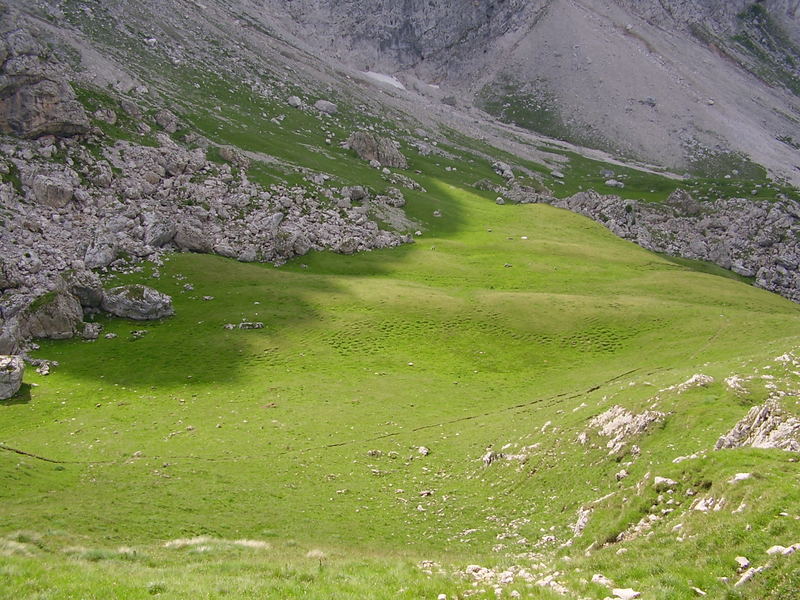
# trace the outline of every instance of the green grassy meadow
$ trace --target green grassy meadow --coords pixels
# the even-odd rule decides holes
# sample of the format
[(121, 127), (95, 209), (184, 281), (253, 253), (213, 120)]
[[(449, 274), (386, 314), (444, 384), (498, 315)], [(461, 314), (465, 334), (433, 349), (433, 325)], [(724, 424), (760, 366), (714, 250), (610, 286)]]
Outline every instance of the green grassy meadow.
[[(786, 452), (749, 450), (711, 452), (715, 440), (767, 394), (757, 379), (744, 397), (728, 390), (722, 380), (731, 373), (752, 374), (799, 345), (800, 306), (729, 278), (694, 271), (625, 242), (585, 218), (546, 205), (499, 206), (443, 177), (419, 176), (429, 193), (409, 195), (408, 211), (429, 227), (414, 245), (350, 256), (314, 252), (279, 268), (196, 254), (170, 255), (154, 280), (151, 269), (111, 281), (141, 281), (173, 296), (177, 315), (160, 323), (145, 323), (97, 317), (116, 339), (43, 343), (36, 355), (61, 363), (47, 378), (28, 370), (21, 394), (0, 406), (0, 598), (378, 598), (495, 597), (493, 587), (462, 575), (467, 565), (525, 566), (543, 577), (554, 572), (573, 597), (602, 599), (610, 591), (589, 581), (596, 571), (656, 599), (696, 597), (692, 585), (717, 598), (762, 598), (797, 581), (798, 562), (788, 557), (770, 571), (770, 587), (732, 587), (717, 577), (736, 579), (734, 557), (743, 553), (758, 565), (767, 546), (800, 542), (798, 469)], [(729, 498), (725, 511), (668, 515), (646, 535), (600, 548), (645, 515), (658, 496), (646, 478), (655, 474), (679, 481), (676, 498), (689, 487)], [(575, 441), (591, 419), (617, 403), (637, 413), (654, 406), (669, 416), (637, 441), (642, 454), (608, 453), (604, 439), (591, 433), (588, 446)], [(527, 448), (527, 459), (483, 465), (481, 457), (489, 446), (499, 451)], [(563, 597), (547, 587), (517, 581), (502, 588), (532, 598)], [(700, 371), (717, 379), (707, 388), (658, 393)], [(566, 547), (578, 509), (595, 503), (585, 532)], [(262, 320), (264, 330), (225, 330), (223, 324)], [(795, 398), (798, 376), (786, 369), (779, 378)], [(732, 488), (725, 482), (741, 470), (757, 476)], [(704, 457), (675, 464), (672, 459), (703, 450)], [(618, 483), (613, 475), (628, 461), (629, 477)], [(164, 543), (203, 536), (176, 549)], [(680, 543), (672, 527), (680, 521), (686, 534)], [(749, 505), (742, 513), (730, 512), (742, 500)], [(431, 576), (417, 565), (433, 560)], [(130, 335), (138, 328), (149, 332), (138, 340)]]
[[(375, 105), (366, 114), (358, 88), (325, 95), (340, 105), (334, 117), (288, 108), (283, 97), (297, 92), (310, 104), (319, 97), (300, 81), (269, 98), (208, 69), (174, 65), (135, 40), (123, 49), (144, 81), (159, 72), (158, 88), (182, 119), (176, 142), (197, 131), (210, 140), (209, 158), (220, 158), (216, 144), (231, 144), (257, 155), (246, 175), (255, 182), (309, 186), (308, 173), (329, 173), (331, 186), (364, 185), (381, 194), (392, 182), (339, 144), (354, 130), (368, 127), (399, 140), (412, 177), (428, 191), (404, 190), (407, 212), (423, 233), (412, 245), (349, 256), (315, 252), (278, 267), (196, 254), (170, 254), (163, 265), (107, 280), (108, 286), (139, 281), (173, 296), (176, 316), (157, 323), (96, 317), (114, 340), (43, 342), (34, 356), (60, 362), (47, 377), (28, 370), (20, 394), (0, 403), (0, 599), (213, 598), (490, 598), (501, 597), (605, 599), (612, 592), (590, 579), (597, 572), (657, 600), (698, 598), (694, 586), (713, 598), (786, 600), (800, 587), (799, 557), (766, 557), (766, 548), (800, 542), (800, 482), (793, 454), (761, 450), (711, 451), (717, 439), (775, 388), (785, 393), (783, 406), (796, 413), (800, 371), (776, 358), (800, 347), (800, 306), (730, 277), (718, 268), (649, 253), (587, 219), (546, 205), (497, 206), (494, 194), (474, 189), (477, 180), (504, 181), (492, 171), (489, 155), (532, 170), (559, 198), (590, 187), (645, 201), (662, 201), (680, 184), (697, 196), (746, 195), (760, 200), (795, 193), (756, 174), (746, 182), (709, 175), (684, 182), (591, 160), (550, 146), (569, 160), (558, 183), (547, 166), (527, 162), (446, 129), (430, 133), (444, 153), (423, 156), (410, 145), (412, 123)], [(664, 419), (613, 453), (589, 421), (617, 404), (635, 412), (658, 410)], [(99, 5), (89, 25), (78, 5), (66, 3), (65, 15), (95, 40), (111, 47), (120, 43)], [(121, 114), (116, 126), (96, 122), (108, 139), (155, 144), (155, 133), (140, 134), (134, 121)], [(109, 91), (76, 86), (79, 98), (90, 111), (117, 106)], [(736, 589), (736, 556), (770, 568)], [(502, 583), (465, 574), (469, 564), (517, 574)], [(725, 498), (723, 509), (704, 512), (688, 510), (696, 497)], [(708, 387), (669, 390), (698, 372), (715, 378)], [(624, 542), (617, 537), (653, 514), (652, 527)], [(603, 190), (608, 167), (627, 185), (624, 190)], [(748, 377), (745, 390), (735, 393), (723, 380), (733, 374)], [(655, 475), (676, 480), (672, 494), (654, 490)], [(583, 533), (572, 530), (580, 509), (592, 510)], [(488, 448), (512, 456), (485, 466), (482, 459)], [(258, 330), (224, 329), (243, 320), (264, 322)], [(728, 483), (738, 472), (751, 472), (750, 480)], [(547, 584), (548, 576), (567, 589), (565, 596)], [(261, 80), (282, 82), (258, 65)], [(143, 106), (150, 124), (155, 106)]]

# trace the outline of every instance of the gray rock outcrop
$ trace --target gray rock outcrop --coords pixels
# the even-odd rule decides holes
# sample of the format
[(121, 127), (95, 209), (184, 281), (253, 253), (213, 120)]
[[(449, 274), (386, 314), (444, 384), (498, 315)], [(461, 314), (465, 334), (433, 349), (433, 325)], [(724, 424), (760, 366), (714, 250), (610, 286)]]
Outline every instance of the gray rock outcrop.
[[(103, 147), (101, 156), (94, 155), (74, 139), (36, 142), (0, 138), (1, 165), (19, 170), (21, 191), (9, 182), (0, 182), (0, 194), (5, 212), (0, 241), (2, 300), (4, 310), (16, 295), (40, 295), (56, 287), (61, 273), (80, 263), (87, 269), (122, 268), (143, 258), (157, 261), (162, 252), (176, 249), (215, 253), (242, 260), (280, 263), (311, 250), (357, 251), (398, 245), (410, 241), (410, 236), (380, 229), (364, 206), (331, 207), (330, 200), (339, 190), (274, 184), (266, 188), (248, 180), (244, 172), (235, 175), (230, 164), (207, 161), (202, 148), (188, 150), (161, 133), (158, 147), (148, 147), (122, 141)], [(70, 200), (33, 202), (35, 178), (42, 174), (67, 180), (73, 187)], [(73, 167), (67, 168), (36, 156), (43, 143), (53, 144)], [(85, 297), (82, 302), (96, 302)]]
[(589, 422), (589, 426), (597, 431), (600, 436), (610, 438), (606, 445), (610, 454), (617, 452), (633, 439), (645, 433), (653, 424), (663, 421), (667, 414), (657, 411), (646, 411), (636, 414), (616, 404), (606, 411), (596, 416)]
[(79, 301), (73, 296), (63, 291), (53, 291), (39, 297), (19, 314), (19, 334), (22, 339), (35, 338), (58, 339), (67, 339), (76, 335), (82, 328), (83, 312)]
[(752, 407), (745, 416), (726, 434), (720, 437), (715, 446), (716, 450), (746, 447), (769, 449), (778, 449), (795, 452), (800, 452), (800, 419), (786, 413), (775, 398), (767, 400), (764, 404)]
[(132, 284), (109, 289), (105, 292), (101, 307), (105, 311), (119, 317), (137, 320), (154, 320), (170, 316), (174, 314), (171, 297), (147, 286)]
[(62, 275), (67, 291), (76, 298), (84, 309), (95, 309), (100, 307), (104, 296), (104, 292), (100, 278), (96, 273), (85, 269), (77, 269), (67, 271)]
[(24, 373), (24, 363), (21, 357), (12, 355), (0, 355), (0, 400), (4, 400), (12, 397), (18, 392), (21, 386)]
[(800, 204), (789, 199), (773, 202), (734, 198), (699, 203), (683, 190), (676, 190), (664, 203), (644, 203), (609, 195), (602, 195), (590, 190), (562, 199), (547, 198), (537, 195), (532, 201), (546, 202), (589, 217), (601, 223), (615, 234), (652, 251), (688, 258), (708, 261), (747, 277), (754, 277), (754, 285), (782, 295), (796, 302), (800, 300)]
[(315, 102), (314, 107), (319, 111), (323, 113), (330, 114), (335, 114), (338, 112), (338, 108), (336, 104), (326, 100), (322, 99)]
[(60, 173), (55, 173), (46, 175), (42, 174), (36, 175), (32, 183), (32, 188), (34, 197), (37, 203), (53, 208), (62, 208), (68, 204), (73, 197), (75, 184), (77, 177), (73, 172), (69, 173), (65, 171)]
[(355, 151), (362, 160), (373, 161), (377, 161), (381, 166), (404, 169), (408, 167), (406, 158), (402, 155), (393, 141), (389, 138), (378, 136), (369, 132), (363, 131), (359, 131), (351, 134), (347, 141), (349, 147)]

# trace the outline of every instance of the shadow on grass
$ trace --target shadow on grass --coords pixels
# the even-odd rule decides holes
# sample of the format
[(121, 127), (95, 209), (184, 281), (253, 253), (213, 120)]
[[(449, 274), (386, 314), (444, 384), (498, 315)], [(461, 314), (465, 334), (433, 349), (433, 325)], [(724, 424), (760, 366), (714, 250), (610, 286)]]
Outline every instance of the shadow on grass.
[(29, 403), (31, 400), (31, 395), (30, 391), (32, 386), (29, 384), (23, 383), (17, 393), (10, 398), (4, 400), (0, 400), (0, 406), (7, 406), (25, 404)]
[[(270, 265), (246, 264), (214, 255), (192, 254), (176, 254), (161, 269), (163, 276), (156, 281), (142, 274), (121, 278), (113, 284), (138, 281), (148, 284), (173, 297), (175, 316), (158, 321), (134, 321), (99, 315), (95, 320), (103, 326), (103, 332), (97, 341), (90, 343), (78, 340), (42, 341), (35, 356), (59, 361), (60, 365), (55, 374), (114, 385), (159, 388), (179, 385), (232, 384), (240, 380), (245, 360), (279, 344), (285, 332), (320, 319), (319, 312), (305, 296), (312, 294), (343, 293), (331, 279), (315, 277), (302, 278), (296, 274), (283, 272)], [(264, 328), (250, 330), (237, 327), (240, 322), (261, 322)], [(143, 336), (132, 336), (134, 330), (147, 331)], [(184, 290), (186, 283), (192, 283), (193, 290)], [(113, 339), (105, 338), (108, 333), (117, 334)], [(233, 329), (226, 329), (226, 324), (233, 324)], [(203, 300), (204, 295), (214, 300)]]

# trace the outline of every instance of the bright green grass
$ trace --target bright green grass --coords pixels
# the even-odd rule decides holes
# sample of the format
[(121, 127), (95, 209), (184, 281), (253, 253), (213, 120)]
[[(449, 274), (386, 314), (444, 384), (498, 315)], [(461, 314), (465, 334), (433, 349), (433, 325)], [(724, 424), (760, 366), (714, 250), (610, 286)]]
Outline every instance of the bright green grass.
[[(730, 372), (749, 373), (800, 342), (799, 308), (782, 298), (703, 271), (706, 267), (659, 257), (618, 239), (589, 220), (546, 206), (495, 206), (492, 194), (466, 190), (480, 178), (502, 183), (485, 156), (517, 160), (446, 130), (451, 158), (423, 157), (404, 145), (410, 172), (429, 192), (406, 192), (409, 212), (427, 231), (413, 246), (352, 256), (313, 253), (279, 269), (196, 255), (172, 256), (159, 280), (132, 276), (174, 295), (177, 315), (159, 324), (102, 319), (114, 341), (44, 343), (39, 355), (62, 363), (48, 378), (29, 371), (21, 395), (0, 404), (0, 443), (62, 463), (0, 450), (0, 598), (433, 598), (474, 589), (454, 573), (469, 564), (527, 566), (540, 561), (578, 596), (601, 599), (610, 592), (587, 581), (598, 571), (653, 598), (694, 598), (693, 584), (715, 597), (786, 598), (797, 585), (797, 560), (787, 559), (739, 592), (716, 579), (735, 576), (733, 558), (740, 553), (763, 565), (765, 547), (799, 541), (797, 468), (782, 452), (746, 451), (712, 453), (706, 458), (673, 465), (673, 457), (711, 448), (718, 437), (767, 394), (761, 386), (739, 399), (720, 383)], [(366, 124), (402, 139), (402, 128), (352, 108), (362, 100), (340, 93), (336, 118), (290, 109), (282, 98), (300, 90), (284, 89), (279, 98), (265, 98), (226, 78), (172, 65), (130, 39), (117, 40), (108, 20), (96, 19), (84, 26), (95, 39), (122, 48), (143, 74), (162, 73), (161, 90), (177, 104), (184, 124), (218, 142), (272, 155), (286, 163), (254, 162), (248, 175), (257, 182), (304, 182), (295, 166), (336, 175), (335, 185), (366, 184), (381, 193), (389, 183), (337, 143)], [(728, 180), (677, 181), (572, 155), (561, 186), (543, 165), (521, 161), (561, 197), (592, 186), (603, 191), (602, 169), (610, 168), (627, 182), (622, 197), (661, 201), (680, 183), (697, 195), (748, 195), (751, 186)], [(590, 543), (612, 539), (646, 514), (658, 497), (650, 485), (637, 486), (648, 472), (727, 498), (730, 507), (720, 513), (668, 517), (649, 536), (583, 554)], [(654, 404), (671, 416), (638, 442), (643, 452), (619, 484), (613, 476), (631, 458), (574, 442), (590, 418), (617, 403), (639, 412)], [(164, 548), (166, 540), (200, 535), (228, 541), (244, 538), (269, 541), (269, 550), (209, 541), (208, 550)], [(484, 470), (480, 458), (487, 447), (538, 445), (525, 463), (499, 462)], [(709, 389), (654, 395), (700, 370), (718, 378)], [(564, 549), (577, 509), (614, 492), (597, 504), (584, 535)], [(78, 89), (80, 99), (92, 110), (114, 102), (99, 90)], [(263, 331), (226, 331), (221, 325), (243, 319), (264, 321)], [(118, 128), (103, 128), (111, 138), (140, 139), (122, 114)], [(415, 565), (428, 558), (442, 564), (443, 573), (428, 577)], [(544, 589), (513, 584), (525, 597), (562, 597)], [(734, 489), (725, 481), (743, 469), (758, 476)], [(681, 543), (671, 529), (680, 519), (688, 533)], [(775, 197), (764, 179), (754, 198)], [(81, 8), (69, 2), (68, 17), (83, 21)], [(742, 514), (729, 511), (743, 499), (751, 506)], [(491, 587), (482, 585), (476, 597), (495, 597)], [(144, 328), (150, 333), (135, 341), (129, 332)], [(316, 548), (326, 553), (322, 560), (305, 556)], [(546, 532), (558, 541), (536, 545)]]
[[(764, 394), (741, 400), (718, 383), (710, 388), (664, 397), (660, 409), (674, 413), (662, 426), (638, 441), (643, 452), (621, 485), (613, 477), (623, 459), (575, 443), (589, 418), (617, 403), (638, 411), (648, 407), (655, 392), (701, 371), (719, 378), (768, 362), (800, 342), (800, 309), (790, 301), (729, 279), (693, 271), (624, 242), (590, 220), (547, 206), (498, 206), (445, 181), (422, 176), (429, 193), (409, 198), (409, 212), (429, 222), (432, 229), (412, 246), (351, 256), (315, 253), (278, 268), (192, 254), (172, 255), (158, 280), (137, 276), (175, 297), (176, 317), (155, 324), (101, 319), (117, 339), (44, 343), (38, 355), (61, 362), (48, 378), (29, 371), (22, 395), (0, 404), (0, 442), (63, 463), (56, 464), (9, 452), (0, 452), (0, 536), (26, 529), (42, 539), (0, 560), (0, 571), (9, 582), (0, 597), (99, 598), (121, 585), (119, 597), (256, 597), (431, 597), (472, 587), (451, 574), (469, 564), (526, 564), (516, 553), (542, 552), (572, 588), (589, 598), (602, 598), (603, 590), (580, 582), (595, 569), (658, 598), (692, 598), (687, 580), (722, 595), (716, 573), (733, 577), (728, 557), (800, 539), (798, 521), (784, 519), (781, 532), (746, 531), (736, 523), (768, 521), (779, 505), (797, 509), (797, 472), (782, 452), (721, 452), (701, 461), (672, 465), (672, 458), (708, 448)], [(583, 557), (590, 540), (609, 538), (639, 519), (651, 493), (633, 488), (648, 471), (683, 480), (702, 479), (720, 487), (733, 472), (753, 468), (764, 476), (745, 485), (764, 500), (743, 516), (721, 513), (690, 517), (698, 537), (680, 546), (666, 528), (631, 543), (627, 560), (618, 560), (614, 547)], [(269, 540), (270, 552), (225, 548), (205, 554), (163, 549), (163, 541), (199, 535)], [(584, 536), (569, 549), (534, 546), (547, 528), (563, 543), (579, 507), (621, 487), (623, 491), (599, 506)], [(488, 445), (500, 446), (540, 444), (524, 465), (504, 461), (484, 470), (480, 458)], [(447, 576), (430, 580), (412, 565), (427, 558), (442, 563)], [(497, 541), (509, 521), (529, 519), (516, 530), (528, 543)], [(263, 320), (264, 330), (227, 331), (224, 323)], [(315, 547), (329, 555), (321, 567), (304, 554)], [(132, 546), (144, 559), (117, 556), (118, 546)], [(521, 592), (549, 598), (551, 592), (520, 587)], [(128, 332), (143, 328), (150, 333), (135, 341)]]

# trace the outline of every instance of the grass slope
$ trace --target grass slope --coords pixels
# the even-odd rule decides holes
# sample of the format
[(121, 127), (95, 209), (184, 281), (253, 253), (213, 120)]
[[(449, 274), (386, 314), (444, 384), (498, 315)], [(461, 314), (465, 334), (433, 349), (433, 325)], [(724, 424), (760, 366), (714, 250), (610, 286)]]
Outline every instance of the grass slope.
[[(456, 173), (450, 180), (420, 175), (428, 194), (409, 195), (409, 212), (431, 226), (413, 246), (346, 257), (317, 252), (278, 268), (194, 254), (172, 255), (155, 280), (148, 271), (122, 280), (146, 282), (175, 297), (176, 317), (155, 324), (100, 319), (116, 339), (43, 343), (38, 354), (61, 363), (46, 379), (29, 371), (22, 395), (0, 404), (0, 442), (29, 454), (0, 451), (0, 598), (133, 598), (262, 597), (278, 598), (427, 597), (476, 590), (478, 597), (494, 597), (494, 591), (453, 575), (470, 563), (502, 566), (539, 564), (581, 597), (602, 599), (609, 591), (587, 581), (597, 570), (654, 598), (691, 598), (693, 584), (718, 597), (768, 597), (764, 591), (733, 591), (716, 576), (735, 577), (734, 555), (800, 540), (798, 520), (775, 517), (776, 506), (797, 517), (797, 469), (781, 451), (726, 451), (674, 465), (672, 459), (708, 448), (766, 393), (760, 388), (738, 397), (720, 383), (681, 394), (656, 392), (701, 371), (717, 378), (754, 369), (799, 344), (800, 309), (789, 301), (730, 279), (699, 273), (635, 247), (584, 218), (547, 206), (498, 206), (458, 185)], [(583, 554), (592, 541), (610, 540), (644, 516), (658, 497), (644, 477), (650, 472), (679, 480), (682, 492), (691, 487), (748, 500), (749, 510), (690, 514), (685, 520), (686, 541), (677, 543), (670, 522), (635, 540)], [(671, 416), (638, 442), (642, 455), (608, 454), (601, 439), (585, 447), (574, 441), (590, 419), (616, 403), (638, 412), (654, 405)], [(534, 446), (525, 462), (503, 461), (485, 469), (480, 459), (486, 448)], [(568, 547), (576, 510), (595, 501), (587, 532)], [(743, 469), (759, 474), (730, 493), (724, 481)], [(550, 589), (520, 584), (513, 588), (528, 597), (556, 597)], [(773, 571), (771, 576), (796, 582), (797, 561)], [(262, 330), (225, 330), (224, 323), (263, 321)], [(179, 548), (163, 547), (167, 540), (208, 536)], [(423, 559), (437, 562), (430, 577), (414, 565)], [(629, 461), (630, 476), (618, 484), (613, 474)], [(241, 539), (266, 541), (268, 545), (235, 545)], [(150, 333), (136, 340), (128, 332), (144, 328)]]

